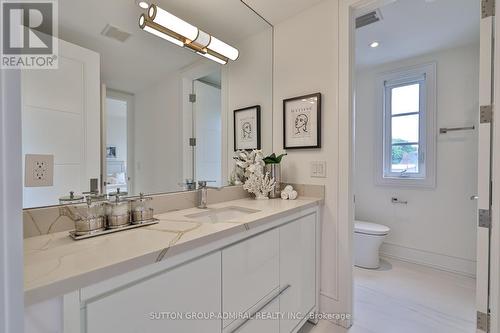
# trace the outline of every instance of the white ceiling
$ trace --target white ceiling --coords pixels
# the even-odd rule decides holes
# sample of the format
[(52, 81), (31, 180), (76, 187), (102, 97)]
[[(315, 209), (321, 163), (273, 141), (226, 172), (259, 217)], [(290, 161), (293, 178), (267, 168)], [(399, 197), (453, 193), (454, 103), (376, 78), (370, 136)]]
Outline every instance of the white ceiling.
[(241, 0), (246, 3), (273, 25), (275, 25), (283, 21), (288, 18), (292, 17), (301, 12), (309, 8), (322, 1), (323, 0)]
[[(424, 54), (443, 49), (479, 42), (480, 1), (472, 0), (398, 0), (381, 8), (383, 20), (356, 30), (356, 63), (359, 68), (386, 63)], [(369, 44), (373, 41), (379, 41), (381, 45), (377, 48), (370, 48)]]
[[(95, 51), (101, 54), (101, 79), (108, 87), (127, 92), (136, 93), (157, 82), (173, 71), (184, 67), (198, 60), (211, 62), (185, 49), (181, 48), (141, 30), (138, 26), (139, 15), (145, 11), (136, 5), (135, 0), (65, 0), (59, 2), (59, 35), (62, 39)], [(244, 38), (270, 27), (254, 13), (238, 0), (156, 0), (156, 4), (226, 42), (235, 46)], [(107, 23), (131, 34), (130, 38), (123, 43), (100, 35)]]

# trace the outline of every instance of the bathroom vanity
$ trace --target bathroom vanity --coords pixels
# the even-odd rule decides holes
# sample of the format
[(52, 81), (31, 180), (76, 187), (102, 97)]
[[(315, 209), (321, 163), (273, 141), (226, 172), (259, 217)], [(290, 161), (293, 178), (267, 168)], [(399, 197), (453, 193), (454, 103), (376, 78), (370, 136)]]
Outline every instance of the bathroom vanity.
[(296, 332), (318, 308), (319, 286), (319, 208), (322, 198), (302, 197), (295, 201), (241, 199), (213, 204), (206, 210), (192, 208), (155, 215), (160, 220), (158, 224), (141, 228), (79, 241), (70, 240), (67, 231), (25, 239), (25, 300), (27, 304), (27, 320), (34, 319), (40, 313), (48, 314), (66, 332), (231, 332)]

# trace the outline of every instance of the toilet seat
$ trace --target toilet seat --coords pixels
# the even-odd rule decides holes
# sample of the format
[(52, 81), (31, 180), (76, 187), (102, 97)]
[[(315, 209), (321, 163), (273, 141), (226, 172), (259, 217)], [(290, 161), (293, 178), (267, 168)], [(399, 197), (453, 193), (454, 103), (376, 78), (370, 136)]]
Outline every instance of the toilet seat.
[(374, 223), (362, 221), (355, 221), (354, 230), (355, 233), (365, 234), (369, 235), (384, 236), (388, 234), (390, 230), (390, 228), (384, 225), (382, 225)]

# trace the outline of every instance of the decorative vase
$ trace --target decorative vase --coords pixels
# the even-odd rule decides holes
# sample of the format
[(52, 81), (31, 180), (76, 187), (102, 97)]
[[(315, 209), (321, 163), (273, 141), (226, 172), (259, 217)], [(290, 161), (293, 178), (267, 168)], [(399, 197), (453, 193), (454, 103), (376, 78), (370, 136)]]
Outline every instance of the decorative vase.
[(274, 189), (270, 192), (269, 193), (269, 198), (280, 198), (281, 196), (281, 164), (277, 163), (273, 163), (275, 164), (267, 164), (265, 167), (266, 172), (269, 172), (269, 177), (275, 179), (275, 185)]

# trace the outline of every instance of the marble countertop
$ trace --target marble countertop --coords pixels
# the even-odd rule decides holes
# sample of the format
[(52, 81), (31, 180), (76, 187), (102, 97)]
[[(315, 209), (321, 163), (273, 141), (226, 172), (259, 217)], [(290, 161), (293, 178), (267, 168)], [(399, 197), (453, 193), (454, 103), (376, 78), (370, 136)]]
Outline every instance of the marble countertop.
[(250, 229), (269, 222), (274, 218), (299, 211), (320, 204), (323, 198), (300, 197), (294, 201), (278, 199), (268, 200), (241, 199), (210, 205), (210, 209), (236, 206), (260, 211), (224, 222), (210, 223), (197, 222), (184, 216), (191, 214), (203, 212), (203, 210), (193, 208), (161, 214), (154, 216), (160, 220), (158, 224), (78, 241), (71, 239), (66, 231), (24, 239), (24, 281), (25, 301), (28, 305), (58, 296), (101, 281), (154, 263), (172, 256)]

